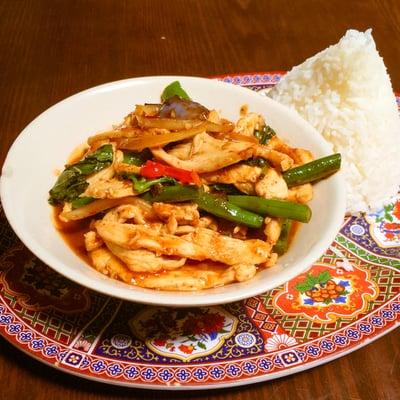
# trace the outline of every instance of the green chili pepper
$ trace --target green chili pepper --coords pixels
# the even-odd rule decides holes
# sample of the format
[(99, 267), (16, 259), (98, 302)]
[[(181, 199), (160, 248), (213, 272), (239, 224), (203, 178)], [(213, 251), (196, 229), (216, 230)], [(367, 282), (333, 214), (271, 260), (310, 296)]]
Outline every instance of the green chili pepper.
[(289, 187), (291, 187), (315, 181), (326, 177), (332, 174), (340, 169), (341, 161), (341, 153), (336, 153), (313, 161), (297, 167), (290, 169), (283, 173), (283, 177)]
[(228, 201), (233, 204), (261, 215), (275, 217), (288, 218), (306, 223), (310, 220), (312, 212), (308, 205), (295, 203), (283, 200), (267, 199), (255, 196), (241, 195), (237, 196), (228, 196)]

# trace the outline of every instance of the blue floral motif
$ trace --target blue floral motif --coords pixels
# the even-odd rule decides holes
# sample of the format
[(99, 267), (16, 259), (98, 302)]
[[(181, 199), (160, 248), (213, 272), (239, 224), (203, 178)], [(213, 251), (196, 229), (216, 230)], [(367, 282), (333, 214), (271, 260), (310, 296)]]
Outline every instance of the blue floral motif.
[(313, 299), (309, 298), (307, 298), (303, 300), (303, 303), (309, 305), (313, 305), (314, 303)]
[(324, 339), (321, 343), (321, 347), (325, 350), (330, 351), (333, 349), (334, 345), (331, 341), (325, 340)]
[(8, 333), (13, 334), (20, 332), (21, 332), (22, 328), (22, 325), (20, 324), (10, 324), (7, 329)]
[(297, 353), (298, 357), (302, 360), (305, 360), (306, 356), (306, 353), (301, 351), (297, 351)]
[(227, 374), (233, 376), (237, 376), (239, 374), (240, 370), (240, 368), (239, 368), (233, 364), (231, 364), (226, 370)]
[(345, 281), (341, 280), (342, 281), (339, 281), (338, 285), (345, 287), (351, 286), (350, 285), (349, 281)]
[(275, 364), (282, 367), (283, 365), (283, 363), (280, 357), (278, 355), (274, 357), (273, 362)]
[(141, 375), (142, 375), (145, 380), (150, 380), (154, 379), (156, 375), (152, 369), (150, 368), (145, 369), (147, 370), (142, 371)]
[(360, 331), (362, 332), (366, 332), (370, 333), (372, 330), (372, 328), (370, 324), (367, 324), (361, 323), (359, 326)]
[(334, 300), (335, 303), (341, 303), (345, 304), (346, 302), (346, 297), (344, 296), (340, 296), (335, 299)]
[(103, 361), (99, 360), (98, 361), (92, 364), (92, 369), (96, 372), (98, 373), (104, 370), (106, 367)]
[(214, 366), (210, 373), (214, 379), (218, 379), (224, 375), (224, 370), (216, 366)]
[(0, 324), (10, 324), (12, 321), (12, 317), (9, 315), (1, 315), (0, 318)]
[(174, 376), (173, 375), (169, 370), (165, 369), (166, 370), (162, 370), (158, 375), (162, 380), (166, 382), (167, 381), (172, 380), (170, 379)]
[(138, 369), (136, 367), (132, 366), (126, 369), (125, 368), (124, 374), (129, 378), (134, 378), (139, 375)]
[(80, 368), (80, 369), (84, 369), (86, 367), (90, 364), (90, 362), (86, 356), (81, 363)]
[(359, 339), (360, 337), (360, 335), (359, 331), (353, 329), (349, 329), (346, 331), (346, 335), (350, 338), (355, 339)]
[(58, 359), (61, 360), (63, 360), (65, 356), (66, 356), (68, 352), (66, 351), (62, 352), (61, 351), (58, 355)]
[(394, 312), (389, 310), (383, 310), (381, 314), (383, 318), (388, 319), (394, 319)]
[(260, 368), (267, 371), (270, 370), (272, 366), (272, 362), (268, 360), (264, 359), (261, 359), (258, 363), (259, 368)]
[(244, 348), (249, 348), (256, 344), (257, 339), (256, 338), (252, 333), (246, 332), (240, 332), (242, 333), (238, 333), (235, 337), (235, 343)]
[(123, 370), (118, 364), (113, 364), (107, 368), (108, 372), (113, 376), (115, 376), (121, 374)]
[(202, 380), (207, 376), (207, 372), (202, 368), (197, 368), (193, 374), (198, 380)]
[(34, 349), (38, 349), (43, 348), (45, 344), (44, 345), (44, 340), (42, 339), (38, 339), (40, 340), (33, 340), (32, 343), (32, 348)]
[(182, 369), (181, 369), (175, 374), (178, 379), (182, 381), (186, 381), (190, 376), (190, 375), (186, 370)]
[(45, 354), (48, 356), (53, 356), (57, 354), (58, 352), (59, 351), (57, 346), (55, 345), (54, 345), (47, 347), (45, 350)]
[(383, 321), (381, 317), (372, 317), (371, 319), (371, 323), (374, 325), (382, 326), (383, 325)]
[(321, 351), (318, 347), (310, 345), (311, 346), (307, 346), (306, 351), (309, 355), (313, 356), (317, 356), (319, 355)]
[(335, 335), (334, 340), (335, 343), (341, 345), (345, 345), (348, 341), (348, 340), (345, 336), (339, 335)]
[(400, 303), (393, 303), (391, 306), (392, 310), (396, 312), (400, 312)]
[(33, 338), (33, 336), (31, 332), (20, 332), (19, 337), (19, 339), (23, 342), (31, 341)]
[(243, 367), (243, 370), (248, 373), (251, 374), (257, 369), (257, 366), (255, 364), (248, 362), (246, 362)]

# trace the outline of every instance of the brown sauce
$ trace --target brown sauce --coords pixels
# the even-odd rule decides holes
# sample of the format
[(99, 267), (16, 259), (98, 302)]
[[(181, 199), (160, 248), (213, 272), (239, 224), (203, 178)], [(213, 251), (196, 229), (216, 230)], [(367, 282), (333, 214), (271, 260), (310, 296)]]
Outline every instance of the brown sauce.
[(57, 206), (53, 208), (53, 218), (54, 224), (63, 239), (72, 250), (77, 255), (87, 263), (91, 265), (90, 259), (88, 255), (85, 247), (84, 238), (84, 234), (90, 230), (90, 225), (91, 219), (89, 218), (81, 220), (76, 221), (64, 222), (58, 217), (62, 209), (62, 206)]

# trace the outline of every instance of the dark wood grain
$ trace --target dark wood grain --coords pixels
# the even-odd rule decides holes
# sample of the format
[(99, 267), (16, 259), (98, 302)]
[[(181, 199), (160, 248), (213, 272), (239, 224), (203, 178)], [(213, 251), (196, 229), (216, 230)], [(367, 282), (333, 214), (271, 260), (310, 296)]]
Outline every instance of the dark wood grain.
[[(365, 29), (371, 26), (379, 50), (384, 59), (396, 90), (400, 90), (400, 6), (398, 1), (358, 0), (346, 1), (282, 0), (254, 1), (249, 0), (225, 1), (220, 0), (130, 1), (100, 0), (0, 0), (0, 135), (0, 165), (17, 134), (34, 118), (54, 103), (76, 92), (104, 82), (143, 75), (176, 74), (205, 76), (234, 72), (285, 70), (338, 40), (348, 28)], [(30, 358), (0, 339), (0, 398), (9, 399), (159, 399), (187, 399), (191, 398), (252, 400), (261, 399), (400, 399), (399, 351), (400, 333), (398, 329), (366, 347), (345, 357), (309, 371), (274, 381), (240, 388), (197, 393), (152, 392), (113, 387), (76, 378), (47, 367)]]

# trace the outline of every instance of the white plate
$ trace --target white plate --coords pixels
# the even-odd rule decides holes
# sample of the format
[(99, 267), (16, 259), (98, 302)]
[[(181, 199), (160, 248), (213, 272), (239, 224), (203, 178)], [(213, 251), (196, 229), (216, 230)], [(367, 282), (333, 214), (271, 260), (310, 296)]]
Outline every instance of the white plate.
[(303, 271), (323, 253), (333, 240), (343, 221), (345, 206), (344, 184), (340, 173), (315, 185), (314, 198), (310, 203), (313, 213), (310, 223), (302, 226), (287, 254), (280, 258), (278, 264), (272, 268), (260, 272), (250, 281), (192, 293), (176, 292), (163, 292), (135, 287), (106, 277), (86, 264), (69, 249), (52, 224), (50, 207), (47, 202), (48, 192), (56, 180), (54, 171), (62, 168), (70, 152), (90, 135), (109, 128), (120, 121), (133, 109), (135, 104), (157, 102), (164, 87), (174, 80), (179, 80), (192, 98), (208, 107), (220, 110), (225, 118), (232, 120), (238, 119), (240, 106), (247, 104), (250, 110), (261, 114), (280, 137), (293, 146), (306, 148), (312, 151), (317, 158), (331, 153), (330, 147), (316, 131), (295, 112), (268, 98), (264, 98), (248, 89), (208, 79), (191, 77), (164, 76), (129, 79), (101, 85), (77, 94), (64, 100), (45, 111), (25, 128), (11, 147), (2, 170), (1, 183), (1, 199), (7, 217), (14, 230), (27, 247), (44, 262), (70, 279), (90, 288), (109, 295), (141, 303), (177, 306), (194, 306), (226, 303), (254, 296), (288, 281)]

